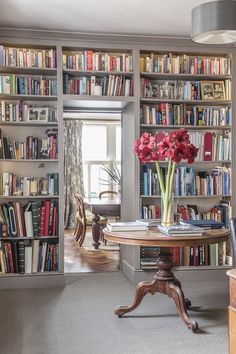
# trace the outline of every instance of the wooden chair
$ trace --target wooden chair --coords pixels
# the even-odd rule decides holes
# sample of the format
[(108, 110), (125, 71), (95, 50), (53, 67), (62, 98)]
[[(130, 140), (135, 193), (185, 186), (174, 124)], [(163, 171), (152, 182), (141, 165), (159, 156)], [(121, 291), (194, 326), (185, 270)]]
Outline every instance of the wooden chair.
[(230, 221), (231, 239), (230, 237), (231, 242), (232, 252), (232, 256), (233, 264), (232, 262), (233, 267), (236, 267), (236, 218), (231, 218)]
[(101, 197), (108, 194), (108, 195), (111, 194), (109, 195), (114, 195), (118, 196), (118, 192), (117, 191), (113, 191), (109, 190), (107, 191), (103, 191), (99, 193), (99, 199), (103, 198)]
[[(76, 219), (77, 218), (76, 226), (74, 234), (76, 241), (78, 241), (80, 247), (81, 247), (84, 241), (86, 233), (86, 230), (88, 225), (92, 225), (93, 221), (94, 214), (90, 211), (86, 209), (83, 200), (81, 196), (75, 194), (75, 198), (77, 207)], [(102, 230), (105, 226), (107, 222), (107, 218), (103, 216), (100, 216), (100, 219), (99, 223), (101, 226), (101, 232), (103, 231)]]

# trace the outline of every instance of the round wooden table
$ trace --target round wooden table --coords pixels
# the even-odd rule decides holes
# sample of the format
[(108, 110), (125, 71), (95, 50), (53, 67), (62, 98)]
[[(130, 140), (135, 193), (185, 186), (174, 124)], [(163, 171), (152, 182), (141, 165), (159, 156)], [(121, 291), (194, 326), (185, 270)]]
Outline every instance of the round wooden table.
[(219, 243), (227, 240), (230, 234), (230, 231), (226, 229), (210, 230), (205, 231), (201, 236), (166, 236), (162, 234), (155, 228), (145, 231), (115, 232), (111, 232), (106, 229), (103, 230), (105, 239), (116, 243), (139, 246), (155, 246), (160, 247), (160, 252), (157, 261), (157, 266), (158, 270), (152, 282), (147, 281), (139, 283), (137, 287), (134, 302), (128, 306), (119, 306), (114, 313), (120, 317), (126, 313), (132, 311), (138, 307), (145, 295), (149, 293), (153, 295), (158, 292), (164, 294), (173, 299), (176, 305), (179, 316), (192, 331), (196, 332), (198, 328), (197, 322), (191, 319), (186, 310), (191, 306), (191, 302), (185, 298), (182, 290), (180, 281), (176, 279), (172, 270), (173, 264), (171, 249), (173, 247), (200, 246)]

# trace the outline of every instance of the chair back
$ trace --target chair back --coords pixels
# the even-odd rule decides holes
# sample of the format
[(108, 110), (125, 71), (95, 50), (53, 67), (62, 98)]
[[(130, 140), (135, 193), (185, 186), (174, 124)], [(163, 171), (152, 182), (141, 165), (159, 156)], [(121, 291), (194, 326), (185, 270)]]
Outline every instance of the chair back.
[(107, 191), (103, 191), (99, 193), (99, 199), (103, 198), (102, 197), (102, 196), (107, 195), (109, 195), (118, 196), (118, 192), (117, 191), (113, 191), (109, 190)]
[(232, 253), (233, 267), (236, 267), (236, 218), (231, 218), (230, 221), (230, 225), (231, 235), (230, 239), (231, 241)]
[(76, 240), (79, 241), (79, 245), (81, 246), (84, 240), (84, 239), (86, 232), (86, 219), (85, 208), (83, 200), (81, 196), (77, 195), (75, 195), (75, 199), (77, 208), (77, 225)]

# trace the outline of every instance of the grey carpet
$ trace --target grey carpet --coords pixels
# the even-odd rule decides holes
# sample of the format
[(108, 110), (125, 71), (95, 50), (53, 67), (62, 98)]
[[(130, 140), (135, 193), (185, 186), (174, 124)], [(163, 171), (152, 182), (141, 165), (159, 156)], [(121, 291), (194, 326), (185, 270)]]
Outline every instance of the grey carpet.
[(224, 283), (209, 282), (184, 284), (184, 292), (192, 300), (193, 310), (189, 312), (199, 324), (201, 331), (197, 334), (193, 334), (184, 324), (176, 314), (175, 306), (169, 298), (160, 294), (155, 296), (147, 295), (138, 309), (123, 318), (117, 318), (113, 312), (116, 305), (128, 304), (132, 301), (135, 287), (119, 273), (104, 273), (100, 274), (87, 274), (68, 277), (68, 285), (63, 289), (40, 289), (0, 291), (0, 354), (7, 354), (153, 354), (227, 354), (227, 306), (228, 300), (227, 287)]

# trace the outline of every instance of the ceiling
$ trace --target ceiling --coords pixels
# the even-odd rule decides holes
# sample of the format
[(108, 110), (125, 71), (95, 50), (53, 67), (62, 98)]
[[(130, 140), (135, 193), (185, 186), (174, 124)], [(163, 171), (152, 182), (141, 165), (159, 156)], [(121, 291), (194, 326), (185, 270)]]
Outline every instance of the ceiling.
[(34, 0), (0, 0), (0, 27), (7, 27), (25, 29), (62, 31), (76, 32), (95, 33), (129, 34), (136, 35), (154, 35), (184, 37), (189, 37), (191, 30), (191, 11), (193, 7), (209, 0), (120, 0)]

